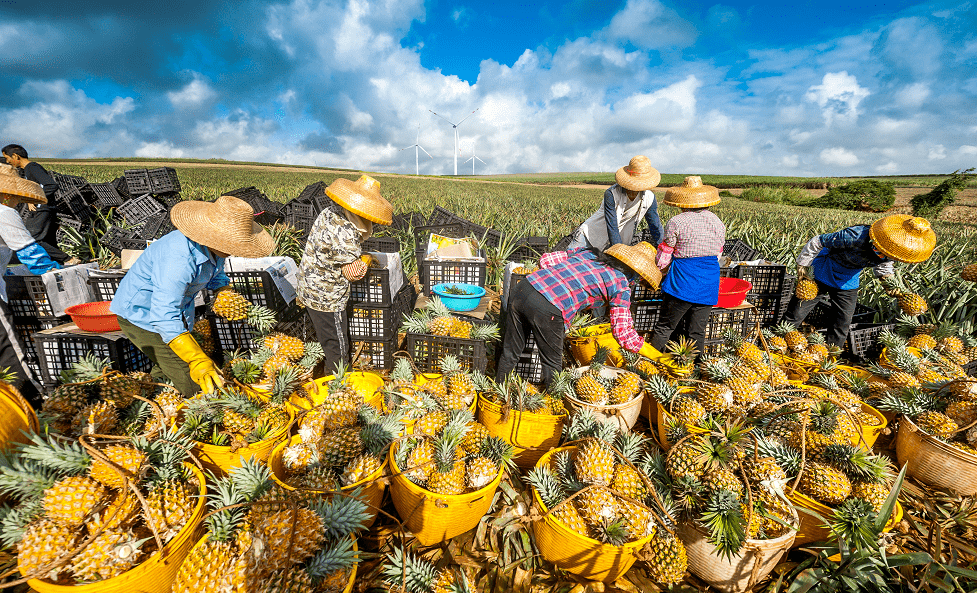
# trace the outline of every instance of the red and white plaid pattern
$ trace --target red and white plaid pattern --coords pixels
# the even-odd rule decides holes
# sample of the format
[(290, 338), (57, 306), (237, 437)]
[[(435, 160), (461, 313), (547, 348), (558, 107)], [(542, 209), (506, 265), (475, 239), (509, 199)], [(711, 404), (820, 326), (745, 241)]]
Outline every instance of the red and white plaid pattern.
[(669, 220), (665, 226), (664, 238), (659, 248), (659, 256), (657, 260), (659, 267), (665, 267), (672, 258), (691, 258), (709, 256), (718, 256), (722, 254), (725, 241), (726, 229), (722, 221), (708, 209), (700, 211), (684, 211)]

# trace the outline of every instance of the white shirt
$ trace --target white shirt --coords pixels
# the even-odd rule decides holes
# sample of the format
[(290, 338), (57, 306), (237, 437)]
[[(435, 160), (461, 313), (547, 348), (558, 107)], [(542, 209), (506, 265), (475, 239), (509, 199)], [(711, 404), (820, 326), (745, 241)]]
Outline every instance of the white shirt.
[[(614, 197), (619, 230), (622, 244), (629, 245), (633, 239), (636, 228), (647, 212), (655, 202), (655, 194), (649, 190), (643, 191), (635, 200), (629, 200), (624, 188), (616, 184), (609, 189)], [(596, 212), (578, 227), (590, 244), (603, 250), (609, 247), (609, 241), (602, 199), (601, 205)]]
[[(5, 271), (14, 253), (36, 241), (27, 230), (20, 216), (15, 209), (0, 203), (0, 270)], [(5, 282), (0, 282), (0, 297), (7, 303), (7, 298)]]

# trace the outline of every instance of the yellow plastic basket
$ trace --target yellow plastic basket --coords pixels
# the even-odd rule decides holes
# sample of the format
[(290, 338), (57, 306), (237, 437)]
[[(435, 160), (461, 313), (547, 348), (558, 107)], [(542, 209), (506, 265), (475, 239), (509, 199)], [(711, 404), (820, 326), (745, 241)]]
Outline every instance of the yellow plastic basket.
[[(826, 520), (834, 513), (833, 509), (797, 491), (791, 491), (786, 494), (788, 498), (798, 509), (799, 527), (792, 547), (796, 547), (817, 541), (823, 541), (829, 538), (830, 532), (824, 525), (824, 520), (802, 510), (807, 509), (818, 514)], [(904, 511), (900, 503), (897, 501), (889, 520), (884, 527), (885, 532), (891, 531), (902, 519)]]
[(442, 495), (433, 493), (411, 482), (401, 471), (397, 465), (394, 453), (397, 446), (395, 442), (389, 455), (392, 474), (390, 488), (392, 499), (399, 515), (409, 531), (413, 533), (421, 545), (428, 546), (435, 545), (473, 529), (488, 511), (503, 476), (502, 467), (494, 480), (484, 487), (474, 492), (458, 495)]
[(589, 365), (596, 353), (598, 346), (606, 346), (609, 350), (609, 358), (616, 356), (620, 360), (620, 348), (611, 331), (611, 324), (607, 323), (590, 327), (586, 329), (588, 335), (584, 336), (567, 338), (572, 355), (580, 366)]
[(37, 579), (32, 579), (27, 582), (32, 590), (41, 593), (169, 593), (178, 569), (193, 547), (200, 536), (200, 524), (204, 514), (204, 505), (206, 498), (206, 487), (205, 476), (195, 465), (187, 464), (199, 483), (199, 494), (194, 511), (186, 525), (162, 549), (134, 568), (116, 577), (92, 583), (80, 585), (58, 585)]
[(234, 450), (231, 446), (219, 446), (201, 442), (194, 442), (193, 453), (201, 462), (204, 468), (218, 476), (223, 476), (231, 469), (241, 465), (242, 460), (252, 458), (266, 463), (274, 448), (287, 438), (294, 420), (294, 411), (288, 408), (289, 420), (265, 439)]
[[(605, 544), (577, 533), (551, 515), (531, 524), (537, 547), (544, 558), (559, 568), (589, 580), (608, 582), (615, 581), (628, 571), (637, 559), (637, 553), (652, 539), (653, 535), (619, 546)], [(552, 456), (560, 451), (573, 451), (577, 447), (565, 447), (549, 451), (538, 460), (537, 468), (548, 465)], [(536, 502), (543, 511), (548, 511), (534, 488), (533, 495)]]
[(873, 407), (863, 402), (861, 405), (862, 412), (869, 414), (875, 417), (880, 424), (874, 425), (870, 425), (859, 422), (861, 438), (854, 438), (852, 444), (866, 449), (871, 451), (874, 444), (888, 423), (884, 414)]
[[(342, 492), (351, 493), (360, 488), (360, 499), (367, 504), (367, 511), (371, 516), (366, 525), (367, 528), (371, 527), (375, 521), (386, 490), (386, 485), (381, 479), (387, 467), (386, 459), (378, 470), (364, 479), (354, 484), (340, 488)], [(286, 490), (296, 490), (284, 481), (286, 471), (282, 461), (283, 452), (286, 446), (301, 443), (301, 439), (297, 434), (288, 441), (284, 441), (275, 447), (268, 461), (268, 465), (272, 473), (272, 478)], [(308, 495), (318, 495), (329, 496), (330, 492), (307, 490), (303, 492)]]
[(543, 454), (559, 444), (566, 415), (539, 414), (530, 412), (510, 411), (505, 421), (502, 420), (502, 408), (499, 404), (481, 396), (478, 405), (478, 421), (487, 428), (490, 435), (497, 437), (512, 445), (516, 452), (515, 462), (522, 469), (532, 468)]
[(0, 424), (0, 451), (9, 452), (16, 443), (27, 443), (29, 439), (25, 433), (36, 433), (39, 429), (38, 418), (32, 407), (13, 386), (7, 383), (0, 383), (0, 416), (3, 420)]
[[(358, 394), (363, 397), (365, 403), (381, 411), (383, 407), (383, 394), (382, 390), (384, 383), (383, 377), (374, 373), (360, 372), (351, 372), (346, 374), (349, 383)], [(305, 384), (301, 390), (296, 390), (290, 398), (289, 402), (296, 413), (304, 410), (308, 410), (323, 403), (328, 393), (327, 384), (334, 379), (334, 375), (329, 375)]]

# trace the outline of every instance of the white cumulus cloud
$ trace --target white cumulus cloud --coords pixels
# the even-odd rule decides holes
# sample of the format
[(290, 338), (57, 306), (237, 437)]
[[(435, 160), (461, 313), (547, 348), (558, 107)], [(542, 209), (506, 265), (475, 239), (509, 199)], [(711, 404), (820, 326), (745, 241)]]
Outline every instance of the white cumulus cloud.
[(856, 154), (842, 147), (833, 147), (822, 150), (819, 155), (820, 160), (825, 164), (843, 167), (851, 167), (860, 163), (859, 159)]
[(807, 100), (816, 103), (822, 110), (822, 114), (825, 122), (829, 127), (835, 120), (853, 122), (858, 119), (858, 106), (870, 93), (867, 89), (859, 85), (856, 77), (844, 71), (825, 74), (820, 85), (811, 86), (805, 96)]

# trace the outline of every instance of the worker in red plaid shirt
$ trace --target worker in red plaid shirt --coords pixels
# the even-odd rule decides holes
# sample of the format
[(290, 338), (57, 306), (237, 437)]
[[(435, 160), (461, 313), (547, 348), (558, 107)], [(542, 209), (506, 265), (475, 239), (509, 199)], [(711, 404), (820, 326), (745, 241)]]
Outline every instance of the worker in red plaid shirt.
[(704, 343), (705, 332), (712, 308), (718, 301), (720, 274), (719, 258), (722, 254), (725, 240), (725, 226), (719, 218), (707, 209), (721, 201), (716, 187), (702, 185), (700, 177), (687, 177), (683, 186), (670, 188), (662, 203), (681, 208), (682, 212), (669, 220), (665, 227), (664, 238), (658, 249), (657, 262), (659, 268), (669, 270), (661, 286), (663, 294), (662, 310), (651, 339), (651, 345), (662, 352), (675, 331), (682, 323), (688, 329), (684, 332), (694, 343), (701, 354)]
[(541, 268), (516, 285), (510, 297), (502, 355), (497, 367), (496, 379), (502, 382), (512, 370), (525, 348), (530, 330), (534, 333), (542, 366), (542, 383), (548, 386), (553, 375), (562, 368), (563, 342), (566, 330), (577, 313), (598, 303), (606, 303), (609, 307), (613, 335), (623, 348), (652, 358), (656, 353), (634, 329), (630, 309), (630, 278), (639, 275), (656, 289), (662, 277), (654, 262), (655, 249), (647, 242), (633, 246), (613, 245), (601, 256), (589, 248), (543, 254), (540, 261)]

